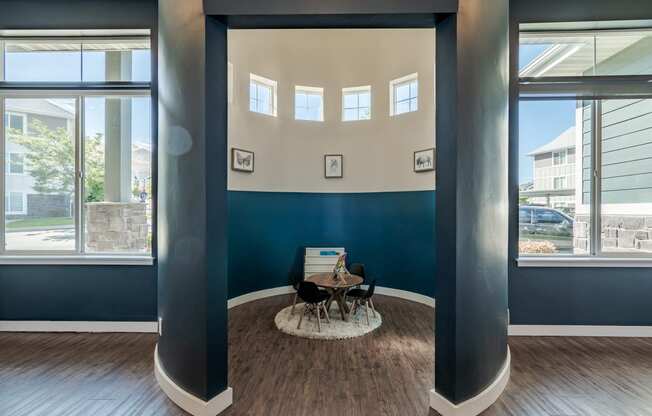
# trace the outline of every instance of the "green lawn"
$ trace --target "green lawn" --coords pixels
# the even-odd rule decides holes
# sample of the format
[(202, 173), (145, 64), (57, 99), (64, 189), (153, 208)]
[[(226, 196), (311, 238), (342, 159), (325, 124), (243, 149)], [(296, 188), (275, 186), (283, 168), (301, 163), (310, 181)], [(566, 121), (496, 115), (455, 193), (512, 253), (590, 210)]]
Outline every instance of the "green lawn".
[(38, 228), (36, 227), (53, 227), (67, 225), (73, 225), (73, 219), (68, 217), (47, 217), (45, 218), (34, 218), (24, 219), (8, 222), (6, 226), (7, 229)]

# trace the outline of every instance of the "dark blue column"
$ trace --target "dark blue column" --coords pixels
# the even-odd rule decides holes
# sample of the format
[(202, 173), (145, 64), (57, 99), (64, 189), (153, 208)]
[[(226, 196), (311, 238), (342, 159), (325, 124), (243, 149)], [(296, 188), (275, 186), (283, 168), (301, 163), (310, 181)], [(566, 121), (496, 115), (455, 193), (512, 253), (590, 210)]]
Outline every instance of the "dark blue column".
[[(227, 366), (226, 215), (227, 198), (226, 189), (226, 27), (204, 16), (201, 0), (160, 0), (159, 5), (159, 210), (159, 311), (163, 324), (158, 346), (159, 361), (168, 377), (181, 388), (207, 402), (227, 388)], [(207, 57), (207, 38), (211, 39), (216, 52)], [(223, 103), (214, 108), (212, 102)]]
[(507, 354), (507, 330), (508, 160), (508, 0), (460, 0), (458, 13), (442, 20), (437, 27), (436, 91), (437, 109), (437, 185), (436, 218), (438, 270), (437, 277), (435, 391), (452, 403), (458, 404), (479, 394), (494, 381), (503, 367)]

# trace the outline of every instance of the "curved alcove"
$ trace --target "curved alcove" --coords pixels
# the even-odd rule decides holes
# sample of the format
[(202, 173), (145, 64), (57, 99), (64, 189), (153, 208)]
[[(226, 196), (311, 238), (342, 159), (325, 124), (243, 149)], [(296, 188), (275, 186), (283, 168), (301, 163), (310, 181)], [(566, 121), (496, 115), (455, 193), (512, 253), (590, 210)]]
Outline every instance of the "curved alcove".
[[(434, 298), (435, 252), (435, 171), (414, 172), (414, 152), (435, 147), (434, 78), (434, 29), (402, 29), (398, 30), (234, 30), (229, 32), (229, 147), (253, 152), (252, 172), (230, 169), (228, 178), (229, 237), (228, 280), (229, 299), (233, 299), (254, 292), (286, 286), (303, 273), (304, 247), (345, 247), (349, 262), (365, 263), (368, 276), (378, 280), (379, 286), (415, 293), (430, 299)], [(307, 86), (321, 92), (323, 121), (296, 120), (297, 89)], [(418, 94), (409, 112), (392, 116), (392, 81), (416, 76)], [(349, 116), (344, 109), (350, 105), (342, 95), (361, 86), (370, 96), (365, 120), (345, 121)], [(325, 178), (324, 156), (328, 154), (343, 155), (342, 178)], [(273, 95), (266, 103), (252, 104), (253, 97), (264, 93)], [(256, 85), (262, 85), (263, 92), (256, 92)]]

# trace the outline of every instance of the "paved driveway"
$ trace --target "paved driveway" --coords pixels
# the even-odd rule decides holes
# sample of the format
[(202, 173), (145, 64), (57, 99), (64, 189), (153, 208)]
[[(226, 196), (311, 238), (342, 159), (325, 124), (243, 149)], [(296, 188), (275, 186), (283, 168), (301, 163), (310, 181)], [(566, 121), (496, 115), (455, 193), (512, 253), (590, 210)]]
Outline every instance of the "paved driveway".
[(61, 228), (61, 229), (18, 231), (10, 231), (6, 233), (6, 250), (16, 251), (29, 250), (49, 251), (64, 250), (75, 250), (75, 232), (74, 228)]

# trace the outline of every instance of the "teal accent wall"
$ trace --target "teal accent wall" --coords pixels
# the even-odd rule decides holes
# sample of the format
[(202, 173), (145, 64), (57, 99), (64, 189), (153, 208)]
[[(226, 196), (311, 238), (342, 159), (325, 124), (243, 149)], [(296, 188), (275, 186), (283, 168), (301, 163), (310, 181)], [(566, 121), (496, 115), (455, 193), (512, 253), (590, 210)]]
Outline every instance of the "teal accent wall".
[(302, 275), (304, 250), (308, 246), (340, 246), (346, 248), (349, 262), (365, 263), (368, 277), (377, 279), (380, 286), (410, 291), (429, 296), (435, 296), (435, 191), (366, 193), (286, 193), (230, 191), (228, 196), (229, 218), (228, 246), (229, 270), (228, 293), (229, 298), (255, 291), (289, 285), (293, 276)]

